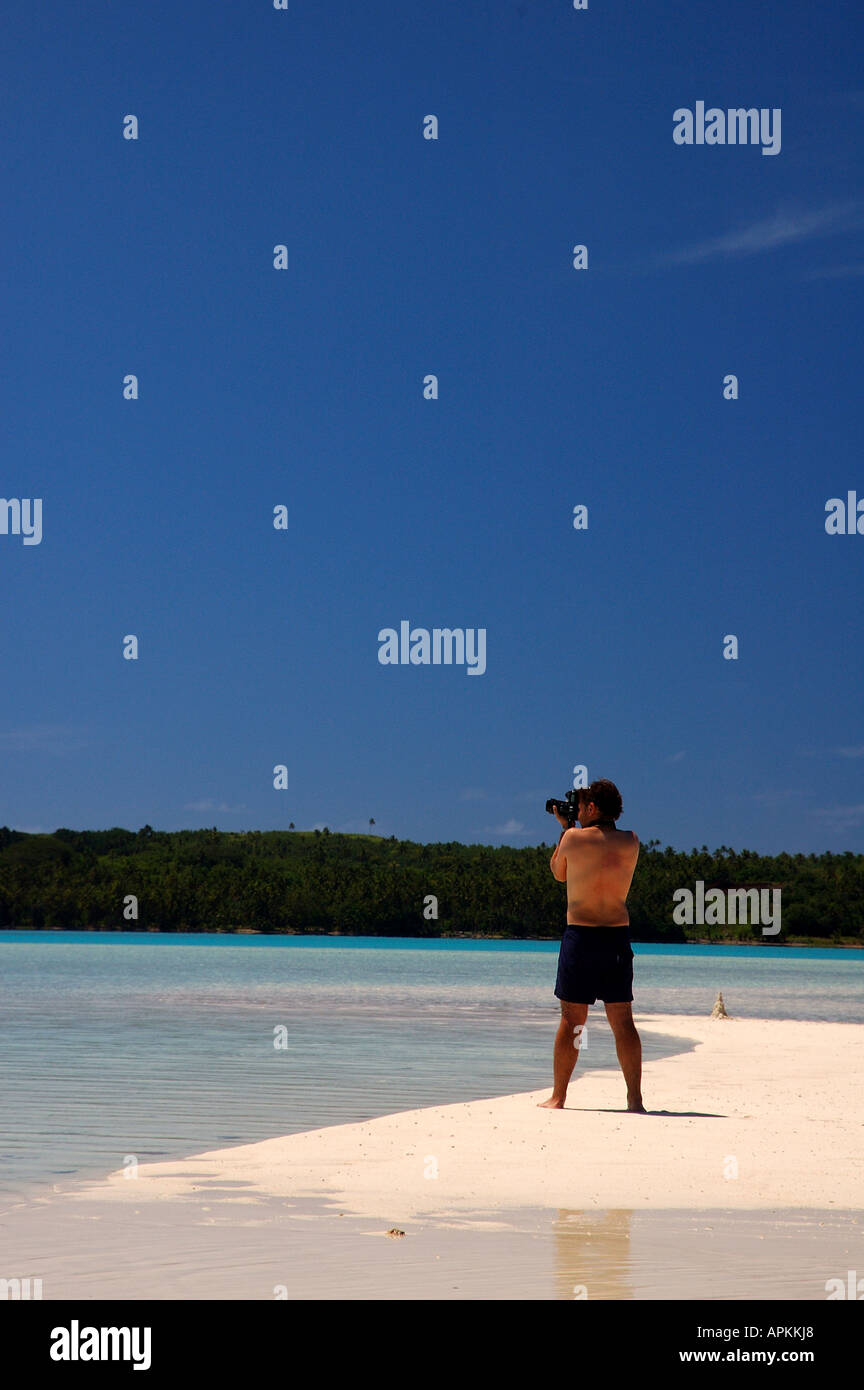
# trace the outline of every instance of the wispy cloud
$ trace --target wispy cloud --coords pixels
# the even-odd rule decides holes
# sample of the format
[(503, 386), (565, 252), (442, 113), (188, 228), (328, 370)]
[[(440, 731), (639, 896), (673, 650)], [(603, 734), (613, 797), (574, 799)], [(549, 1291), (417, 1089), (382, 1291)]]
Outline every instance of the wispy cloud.
[(232, 806), (225, 802), (220, 802), (210, 799), (203, 799), (198, 801), (185, 804), (184, 809), (204, 813), (216, 812), (227, 813), (238, 813), (247, 810), (245, 805)]
[(759, 254), (784, 246), (856, 230), (864, 226), (864, 204), (857, 199), (808, 210), (786, 210), (694, 245), (669, 252), (663, 258), (664, 262), (678, 264), (695, 264), (719, 258), (731, 258)]
[(485, 799), (488, 796), (486, 790), (482, 788), (467, 787), (461, 792), (459, 798), (460, 801), (469, 801)]
[(864, 90), (850, 90), (852, 91), (839, 92), (830, 94), (830, 100), (840, 105), (856, 110), (864, 110)]
[(856, 758), (864, 757), (864, 744), (851, 745), (797, 749), (796, 756), (807, 757), (817, 757), (821, 759), (828, 757)]
[(832, 825), (842, 829), (847, 829), (855, 827), (864, 823), (864, 803), (848, 805), (837, 805), (816, 809), (815, 814)]
[(670, 763), (675, 763), (680, 761), (686, 757), (686, 750), (681, 750), (667, 757), (666, 761)]
[(814, 280), (859, 278), (864, 275), (864, 261), (840, 266), (819, 268), (807, 272), (802, 278), (806, 280)]
[(87, 746), (86, 730), (79, 726), (46, 723), (29, 725), (0, 731), (0, 747), (11, 752), (27, 752), (36, 751), (62, 754), (78, 750)]
[(485, 832), (497, 835), (521, 835), (527, 833), (523, 823), (518, 821), (513, 818), (511, 818), (504, 823), (498, 826), (488, 826), (484, 827)]
[(770, 806), (781, 804), (794, 796), (803, 797), (802, 789), (799, 787), (794, 789), (776, 790), (767, 791), (753, 794), (752, 799), (758, 803)]

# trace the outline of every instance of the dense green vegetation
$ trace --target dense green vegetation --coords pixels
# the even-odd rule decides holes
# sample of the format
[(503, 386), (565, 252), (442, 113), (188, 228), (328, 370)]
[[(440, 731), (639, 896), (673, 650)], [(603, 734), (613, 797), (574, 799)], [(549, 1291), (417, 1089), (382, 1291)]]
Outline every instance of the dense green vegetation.
[[(60, 828), (52, 835), (36, 835), (0, 828), (0, 928), (290, 932), (371, 935), (557, 938), (565, 920), (565, 888), (554, 880), (549, 869), (551, 846), (519, 848), (441, 843), (427, 845), (366, 835), (284, 831), (235, 833), (212, 830), (157, 832), (147, 825), (140, 830), (74, 831)], [(633, 938), (646, 941), (737, 940), (781, 944), (793, 939), (864, 944), (864, 855), (842, 854), (762, 856), (725, 847), (681, 853), (652, 841), (643, 846), (628, 902)], [(759, 926), (681, 926), (673, 924), (673, 891), (699, 881), (718, 887), (773, 883), (782, 887), (782, 931), (779, 937), (763, 937)], [(124, 902), (130, 894), (138, 899), (138, 919), (124, 918)], [(438, 920), (423, 917), (428, 894), (438, 898)]]

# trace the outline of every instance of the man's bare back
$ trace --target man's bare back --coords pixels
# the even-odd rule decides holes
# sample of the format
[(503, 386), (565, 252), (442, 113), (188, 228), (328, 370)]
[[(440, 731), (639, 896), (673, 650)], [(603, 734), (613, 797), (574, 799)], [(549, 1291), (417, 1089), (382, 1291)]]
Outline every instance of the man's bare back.
[(591, 926), (629, 926), (629, 915), (626, 902), (639, 854), (639, 840), (634, 832), (591, 825), (586, 828), (572, 828), (565, 831), (553, 856), (552, 869), (555, 878), (567, 884), (567, 924)]

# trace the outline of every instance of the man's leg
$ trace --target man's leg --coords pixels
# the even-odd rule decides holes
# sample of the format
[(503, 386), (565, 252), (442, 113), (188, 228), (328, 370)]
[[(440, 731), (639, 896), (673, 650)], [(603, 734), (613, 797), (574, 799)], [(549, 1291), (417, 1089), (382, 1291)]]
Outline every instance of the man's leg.
[(605, 1006), (607, 1016), (614, 1035), (618, 1059), (625, 1079), (627, 1090), (627, 1110), (638, 1113), (647, 1113), (644, 1108), (641, 1092), (641, 1068), (642, 1062), (641, 1041), (633, 1020), (631, 1002), (607, 1002)]
[(563, 1108), (566, 1097), (567, 1088), (578, 1056), (581, 1032), (587, 1018), (588, 1004), (568, 1002), (561, 1000), (561, 1017), (554, 1044), (553, 1061), (553, 1093), (549, 1100), (538, 1104), (543, 1108)]

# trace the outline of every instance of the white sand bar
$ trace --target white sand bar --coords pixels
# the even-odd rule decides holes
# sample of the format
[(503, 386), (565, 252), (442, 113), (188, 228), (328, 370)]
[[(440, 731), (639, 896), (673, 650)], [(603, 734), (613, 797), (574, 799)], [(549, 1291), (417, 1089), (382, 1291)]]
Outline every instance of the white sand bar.
[(552, 1086), (538, 1091), (397, 1113), (366, 1122), (331, 1127), (140, 1167), (137, 1180), (118, 1172), (80, 1192), (82, 1198), (137, 1205), (230, 1188), (239, 1204), (256, 1196), (324, 1197), (348, 1213), (394, 1221), (527, 1206), (574, 1209), (862, 1208), (864, 1197), (864, 1025), (652, 1015), (636, 1019), (644, 1039), (656, 1032), (681, 1038), (686, 1052), (645, 1063), (642, 1088), (649, 1115), (626, 1114), (624, 1081), (619, 1070), (576, 1070), (564, 1111), (537, 1108)]

